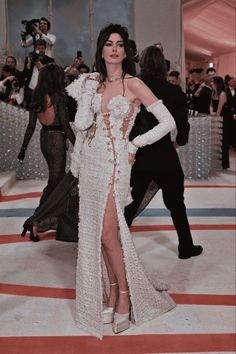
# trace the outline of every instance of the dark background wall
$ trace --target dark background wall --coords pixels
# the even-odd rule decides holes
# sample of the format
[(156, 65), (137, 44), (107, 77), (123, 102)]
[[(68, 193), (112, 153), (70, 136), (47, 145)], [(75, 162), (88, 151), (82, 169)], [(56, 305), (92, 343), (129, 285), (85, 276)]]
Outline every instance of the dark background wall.
[[(89, 0), (52, 0), (52, 28), (51, 32), (56, 35), (57, 39), (55, 47), (54, 56), (57, 63), (64, 66), (70, 64), (72, 60), (76, 55), (77, 50), (82, 50), (85, 61), (90, 67), (93, 60), (92, 55), (89, 19)], [(8, 20), (9, 36), (10, 52), (17, 57), (18, 61), (22, 64), (24, 58), (31, 49), (23, 49), (20, 44), (20, 31), (25, 28), (21, 25), (21, 20), (30, 20), (34, 18), (39, 18), (43, 16), (50, 20), (49, 7), (50, 0), (8, 0)], [(130, 34), (130, 38), (133, 38), (133, 0), (94, 0), (93, 25), (94, 48), (96, 45), (96, 39), (100, 29), (110, 23), (119, 23), (127, 27)]]

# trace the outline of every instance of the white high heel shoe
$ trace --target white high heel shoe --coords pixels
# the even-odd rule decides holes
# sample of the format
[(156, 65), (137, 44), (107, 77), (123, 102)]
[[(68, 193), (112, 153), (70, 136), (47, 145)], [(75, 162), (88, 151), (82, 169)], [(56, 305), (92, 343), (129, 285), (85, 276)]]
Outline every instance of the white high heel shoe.
[[(113, 330), (114, 333), (117, 334), (126, 330), (130, 327), (130, 312), (124, 314), (120, 314), (116, 312), (114, 314), (114, 318), (112, 326)], [(119, 291), (120, 294), (125, 294), (129, 293), (129, 291)]]
[[(115, 306), (109, 307), (104, 305), (103, 312), (102, 311), (103, 320), (103, 324), (109, 324), (113, 322), (115, 310)], [(117, 283), (112, 283), (110, 284), (111, 288), (112, 286), (116, 286), (119, 284)]]

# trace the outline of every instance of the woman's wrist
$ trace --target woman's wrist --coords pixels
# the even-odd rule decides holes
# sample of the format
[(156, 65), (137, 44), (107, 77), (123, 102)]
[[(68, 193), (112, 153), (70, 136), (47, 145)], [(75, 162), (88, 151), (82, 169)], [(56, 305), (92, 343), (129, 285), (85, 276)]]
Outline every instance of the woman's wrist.
[(139, 147), (132, 141), (130, 141), (129, 144), (128, 148), (128, 152), (134, 154), (136, 153)]

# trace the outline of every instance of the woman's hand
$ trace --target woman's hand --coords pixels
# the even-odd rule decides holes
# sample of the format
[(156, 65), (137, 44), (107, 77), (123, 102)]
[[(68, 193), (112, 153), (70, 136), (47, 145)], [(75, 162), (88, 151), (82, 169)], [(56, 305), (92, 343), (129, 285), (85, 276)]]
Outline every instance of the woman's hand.
[(25, 151), (26, 149), (25, 148), (21, 148), (20, 152), (17, 157), (19, 163), (20, 162), (22, 164), (24, 160), (25, 156)]
[(128, 157), (128, 161), (130, 165), (133, 165), (135, 162), (135, 154), (129, 153)]
[(6, 83), (8, 81), (12, 82), (15, 78), (15, 76), (11, 76), (13, 75), (6, 77), (3, 81), (3, 83)]
[(88, 75), (86, 78), (85, 85), (85, 89), (89, 92), (95, 93), (98, 87), (99, 83), (98, 79)]

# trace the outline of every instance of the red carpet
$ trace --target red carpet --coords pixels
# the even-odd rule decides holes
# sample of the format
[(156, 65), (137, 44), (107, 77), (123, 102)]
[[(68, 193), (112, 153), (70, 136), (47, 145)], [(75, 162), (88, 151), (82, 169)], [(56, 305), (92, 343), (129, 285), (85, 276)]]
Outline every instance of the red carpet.
[(236, 351), (235, 334), (228, 334), (165, 334), (149, 335), (127, 336), (120, 335), (114, 336), (107, 336), (101, 341), (93, 337), (87, 336), (74, 336), (52, 337), (1, 337), (0, 342), (1, 354), (140, 354), (163, 353), (180, 353), (209, 352), (215, 351), (218, 353), (228, 351)]

